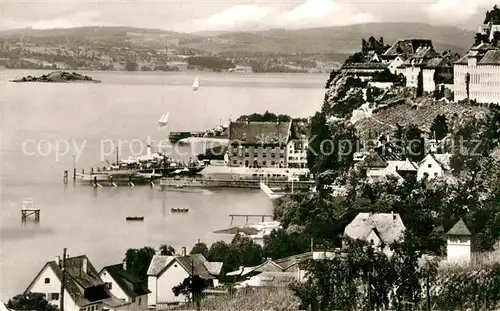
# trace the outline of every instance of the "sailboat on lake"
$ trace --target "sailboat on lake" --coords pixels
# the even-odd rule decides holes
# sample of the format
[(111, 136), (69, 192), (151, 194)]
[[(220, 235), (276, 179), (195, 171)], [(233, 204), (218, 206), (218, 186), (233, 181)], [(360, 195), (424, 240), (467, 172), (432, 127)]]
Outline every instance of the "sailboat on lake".
[(194, 91), (196, 92), (199, 88), (199, 79), (197, 75), (196, 78), (195, 78), (192, 86), (193, 90)]
[(164, 127), (166, 127), (168, 123), (169, 114), (168, 112), (163, 114), (162, 115), (158, 122), (159, 126), (163, 128)]

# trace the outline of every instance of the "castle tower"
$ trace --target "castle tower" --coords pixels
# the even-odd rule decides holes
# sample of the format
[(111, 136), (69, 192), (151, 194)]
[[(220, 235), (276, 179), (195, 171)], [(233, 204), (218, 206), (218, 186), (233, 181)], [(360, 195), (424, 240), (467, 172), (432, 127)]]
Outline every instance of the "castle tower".
[(472, 235), (465, 223), (461, 218), (447, 233), (447, 262), (460, 263), (465, 264), (471, 262), (471, 239)]

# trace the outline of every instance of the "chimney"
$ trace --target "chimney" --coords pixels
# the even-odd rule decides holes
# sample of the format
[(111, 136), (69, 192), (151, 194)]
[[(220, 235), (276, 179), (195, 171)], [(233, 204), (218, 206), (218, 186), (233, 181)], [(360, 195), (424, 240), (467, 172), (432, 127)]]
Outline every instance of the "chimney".
[(123, 260), (123, 270), (126, 271), (127, 269), (127, 264), (126, 260)]
[(55, 260), (56, 265), (60, 267), (61, 267), (61, 260), (60, 256), (56, 256), (54, 262)]
[(182, 256), (186, 256), (186, 247), (182, 247)]
[(82, 263), (82, 271), (83, 273), (87, 273), (88, 269), (87, 271), (88, 265), (88, 261), (87, 257), (84, 257)]
[(268, 257), (267, 259), (266, 257), (266, 261), (272, 261), (272, 258)]
[(391, 211), (391, 215), (393, 220), (397, 219), (396, 218), (396, 216), (393, 211)]

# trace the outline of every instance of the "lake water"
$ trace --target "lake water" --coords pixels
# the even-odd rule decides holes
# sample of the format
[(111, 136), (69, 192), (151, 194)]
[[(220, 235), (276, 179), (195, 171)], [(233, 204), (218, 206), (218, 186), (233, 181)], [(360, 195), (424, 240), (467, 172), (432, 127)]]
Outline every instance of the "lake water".
[[(199, 239), (208, 244), (225, 237), (210, 233), (229, 226), (229, 213), (271, 213), (272, 205), (269, 199), (260, 191), (223, 189), (198, 193), (162, 192), (155, 188), (143, 187), (94, 188), (84, 185), (72, 184), (64, 185), (62, 179), (64, 170), (72, 171), (75, 159), (77, 168), (88, 171), (91, 166), (104, 165), (104, 154), (111, 162), (116, 157), (111, 150), (121, 141), (120, 154), (122, 158), (145, 151), (139, 142), (151, 137), (153, 144), (166, 139), (166, 131), (158, 128), (157, 122), (163, 112), (170, 112), (168, 131), (202, 130), (245, 114), (268, 111), (296, 116), (309, 116), (319, 109), (322, 103), (327, 75), (289, 75), (227, 74), (199, 73), (200, 89), (194, 93), (191, 87), (196, 73), (135, 73), (91, 72), (85, 73), (103, 82), (99, 84), (73, 84), (9, 83), (8, 80), (28, 75), (42, 75), (44, 71), (0, 70), (1, 192), (0, 299), (5, 301), (24, 290), (46, 262), (61, 254), (64, 247), (68, 248), (69, 256), (87, 254), (98, 271), (102, 266), (121, 262), (127, 249), (170, 244), (179, 250), (183, 245), (189, 249)], [(21, 210), (24, 198), (32, 198), (41, 211), (40, 224), (21, 224)], [(190, 208), (189, 214), (171, 215), (171, 207)], [(125, 216), (145, 216), (145, 222), (126, 223)], [(190, 152), (193, 156), (203, 148), (199, 145), (197, 150), (179, 149), (183, 153)], [(171, 156), (186, 159), (190, 154)]]

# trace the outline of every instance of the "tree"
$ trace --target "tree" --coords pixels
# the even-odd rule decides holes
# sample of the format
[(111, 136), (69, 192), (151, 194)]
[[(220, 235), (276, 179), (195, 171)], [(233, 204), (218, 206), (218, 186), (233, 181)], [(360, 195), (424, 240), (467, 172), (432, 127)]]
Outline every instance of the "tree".
[(134, 272), (143, 280), (147, 280), (147, 273), (148, 269), (153, 257), (156, 253), (155, 249), (151, 247), (144, 247), (140, 249), (128, 249), (125, 255), (125, 260), (127, 264), (127, 268)]
[(425, 156), (425, 141), (423, 137), (422, 132), (416, 125), (411, 124), (407, 127), (405, 132), (406, 152), (406, 157), (412, 161), (418, 162), (422, 160)]
[(193, 254), (201, 254), (206, 258), (207, 258), (209, 254), (209, 250), (206, 244), (201, 242), (199, 242), (195, 244), (190, 252), (191, 256)]
[(322, 152), (322, 146), (331, 139), (330, 132), (328, 128), (325, 115), (319, 112), (318, 112), (311, 118), (311, 123), (310, 142), (306, 157), (309, 170), (315, 175), (319, 173), (321, 169), (321, 164), (320, 162), (323, 157)]
[(164, 244), (159, 247), (160, 253), (160, 255), (171, 256), (175, 255), (176, 251), (171, 245), (168, 245)]
[(208, 287), (208, 283), (199, 276), (198, 275), (194, 275), (186, 278), (178, 285), (173, 287), (172, 290), (176, 297), (181, 294), (193, 300), (196, 307), (196, 310), (200, 310), (200, 307), (202, 298), (202, 294), (204, 290)]
[(446, 116), (443, 114), (439, 114), (441, 115), (437, 115), (432, 124), (430, 128), (431, 132), (435, 137), (434, 137), (437, 141), (441, 141), (449, 132), (449, 130)]
[(126, 62), (125, 69), (127, 71), (137, 71), (138, 69), (138, 64), (136, 62), (129, 60)]
[(21, 294), (17, 295), (8, 301), (6, 306), (11, 309), (16, 310), (25, 310), (30, 311), (34, 310), (41, 311), (58, 311), (57, 307), (49, 303), (45, 298), (45, 293), (28, 293), (27, 295)]
[(299, 254), (306, 252), (310, 250), (310, 239), (307, 235), (296, 232), (289, 233), (283, 229), (275, 229), (268, 235), (264, 236), (264, 242), (263, 253), (264, 257), (275, 259), (283, 258), (294, 255)]
[(417, 77), (417, 85), (416, 96), (419, 97), (423, 96), (423, 70), (420, 69), (418, 74)]
[(348, 57), (348, 59), (343, 63), (345, 64), (349, 64), (360, 63), (364, 62), (364, 59), (365, 55), (361, 52), (357, 52), (352, 55)]
[(496, 31), (495, 31), (493, 36), (492, 45), (496, 47), (498, 44), (500, 40), (500, 32)]
[(467, 99), (470, 99), (470, 73), (467, 72), (465, 76), (465, 81), (466, 89)]

